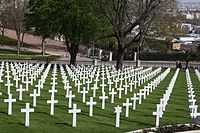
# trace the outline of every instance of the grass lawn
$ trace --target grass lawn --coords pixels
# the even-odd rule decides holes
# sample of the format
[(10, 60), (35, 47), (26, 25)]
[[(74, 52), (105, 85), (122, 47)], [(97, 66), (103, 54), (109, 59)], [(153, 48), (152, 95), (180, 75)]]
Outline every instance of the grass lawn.
[[(60, 57), (59, 56), (49, 55), (42, 56), (41, 53), (37, 53), (26, 51), (22, 51), (20, 52), (20, 56), (17, 55), (17, 51), (15, 50), (8, 50), (0, 49), (0, 60), (36, 60), (47, 61), (51, 61), (55, 60)], [(17, 46), (17, 41), (14, 39), (9, 38), (5, 36), (4, 37), (0, 35), (0, 45)], [(24, 46), (29, 47), (29, 45), (25, 44), (24, 45)]]
[[(7, 92), (4, 84), (1, 84), (0, 92), (1, 91), (5, 92), (3, 96), (1, 96), (0, 107), (0, 133), (57, 133), (61, 132), (76, 133), (118, 133), (125, 132), (138, 129), (151, 127), (155, 126), (155, 118), (152, 114), (156, 109), (156, 104), (158, 104), (164, 93), (171, 79), (175, 72), (173, 69), (168, 75), (153, 92), (148, 96), (146, 100), (142, 101), (142, 105), (137, 105), (136, 111), (130, 110), (129, 118), (125, 118), (125, 110), (123, 107), (123, 112), (121, 115), (121, 123), (120, 128), (115, 128), (115, 120), (114, 107), (119, 104), (121, 106), (125, 99), (130, 97), (134, 94), (123, 95), (123, 98), (119, 100), (120, 99), (115, 98), (115, 104), (110, 104), (110, 99), (106, 101), (106, 106), (105, 110), (101, 110), (101, 102), (98, 98), (102, 92), (98, 91), (97, 96), (94, 100), (98, 102), (94, 109), (94, 116), (89, 118), (89, 107), (82, 103), (81, 95), (77, 93), (74, 87), (74, 82), (70, 80), (73, 86), (73, 92), (76, 96), (74, 101), (82, 111), (77, 118), (77, 128), (72, 128), (72, 115), (68, 113), (68, 102), (65, 97), (65, 93), (59, 68), (58, 69), (58, 78), (57, 80), (58, 84), (56, 88), (59, 92), (55, 95), (55, 99), (59, 101), (59, 103), (55, 105), (55, 115), (50, 117), (50, 106), (45, 102), (51, 97), (47, 90), (51, 89), (50, 83), (51, 81), (51, 71), (49, 74), (45, 83), (44, 88), (41, 92), (41, 97), (37, 98), (37, 106), (34, 113), (31, 113), (30, 122), (30, 127), (25, 129), (24, 124), (24, 113), (20, 113), (20, 109), (25, 107), (25, 103), (28, 102), (32, 103), (32, 98), (28, 96), (33, 91), (34, 85), (29, 87), (30, 91), (23, 94), (23, 102), (16, 101), (13, 105), (13, 115), (8, 117), (7, 112), (7, 104), (3, 103), (3, 99), (7, 98), (6, 94)], [(170, 100), (163, 117), (161, 120), (161, 125), (175, 124), (180, 123), (190, 123), (191, 121), (189, 114), (189, 110), (187, 100), (187, 91), (186, 86), (185, 71), (180, 71), (179, 75), (172, 94)], [(190, 72), (192, 78), (194, 86), (200, 86), (199, 82), (196, 77), (195, 73)], [(13, 86), (11, 91), (16, 99), (18, 97)], [(87, 101), (92, 94), (91, 90), (87, 97)], [(143, 86), (133, 91), (138, 92)], [(200, 95), (199, 91), (196, 92)], [(6, 80), (4, 77), (4, 81)]]
[(58, 57), (59, 59), (59, 56), (49, 55), (42, 56), (40, 53), (37, 53), (25, 51), (21, 51), (20, 55), (18, 56), (16, 51), (12, 50), (6, 50), (0, 49), (0, 60), (33, 60), (48, 61), (52, 61), (57, 59)]
[(14, 39), (12, 39), (8, 37), (0, 35), (0, 45), (6, 45), (17, 46), (17, 41)]
[[(0, 35), (0, 45), (4, 45), (13, 46), (17, 46), (17, 40), (10, 38), (9, 37)], [(23, 46), (27, 48), (31, 48), (31, 45), (26, 43), (23, 43)]]

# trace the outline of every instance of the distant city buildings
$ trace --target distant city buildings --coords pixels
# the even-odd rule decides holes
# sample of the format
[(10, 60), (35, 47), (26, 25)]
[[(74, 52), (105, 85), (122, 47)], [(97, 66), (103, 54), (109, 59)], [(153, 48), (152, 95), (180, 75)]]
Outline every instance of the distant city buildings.
[(200, 44), (200, 37), (189, 35), (185, 37), (180, 37), (173, 39), (171, 44), (172, 44), (171, 46), (172, 50), (183, 51), (188, 51), (197, 52), (199, 48)]
[[(181, 29), (186, 33), (184, 36), (180, 36), (173, 39), (171, 43), (171, 48), (172, 50), (181, 51), (191, 51), (196, 52), (199, 50), (200, 46), (200, 2), (180, 2), (178, 5), (178, 11), (185, 19), (185, 21), (181, 23)], [(199, 23), (198, 25), (197, 21), (195, 20), (199, 20)]]
[(178, 5), (178, 9), (180, 13), (186, 17), (186, 19), (192, 20), (195, 19), (199, 19), (200, 17), (200, 2), (179, 2)]
[(188, 9), (192, 11), (193, 9), (193, 11), (198, 10), (200, 9), (200, 2), (196, 2), (192, 1), (194, 2), (189, 1), (185, 2), (181, 1), (183, 2), (178, 2), (178, 8), (183, 11), (189, 10)]

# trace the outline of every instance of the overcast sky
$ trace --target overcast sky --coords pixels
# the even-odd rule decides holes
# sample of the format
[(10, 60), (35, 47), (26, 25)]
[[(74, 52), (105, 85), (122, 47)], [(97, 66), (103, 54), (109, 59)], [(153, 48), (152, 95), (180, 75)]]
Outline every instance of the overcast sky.
[(179, 0), (177, 1), (184, 2), (200, 2), (200, 0)]

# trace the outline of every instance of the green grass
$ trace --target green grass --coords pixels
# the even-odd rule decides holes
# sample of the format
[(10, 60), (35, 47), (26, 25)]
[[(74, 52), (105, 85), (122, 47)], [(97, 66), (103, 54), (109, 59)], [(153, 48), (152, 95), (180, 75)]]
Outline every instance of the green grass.
[(178, 78), (175, 85), (171, 96), (163, 118), (161, 121), (164, 124), (162, 125), (175, 124), (180, 124), (189, 123), (191, 122), (189, 108), (186, 84), (186, 80), (185, 73), (186, 72), (180, 71)]
[[(9, 37), (0, 35), (0, 45), (4, 45), (7, 46), (5, 45), (10, 46), (17, 46), (17, 40), (10, 38)], [(22, 46), (26, 47), (27, 48), (31, 48), (30, 44), (25, 43), (24, 42)]]
[[(32, 60), (49, 61), (53, 61), (60, 57), (59, 56), (49, 55), (42, 56), (42, 54), (40, 53), (36, 53), (28, 51), (22, 51), (20, 52), (20, 56), (17, 55), (17, 50), (10, 50), (0, 49), (0, 60)], [(17, 46), (17, 41), (14, 39), (9, 38), (5, 36), (1, 36), (0, 34), (0, 45)], [(29, 45), (25, 44), (24, 45), (24, 46), (29, 47)]]
[[(5, 55), (3, 54), (12, 55), (16, 55), (17, 53), (17, 51), (13, 50), (8, 50), (0, 49), (0, 55)], [(21, 51), (21, 53), (19, 54), (24, 55), (38, 55), (38, 53), (31, 52), (25, 51)]]
[(17, 41), (14, 39), (12, 39), (8, 37), (0, 35), (0, 45), (6, 45), (17, 46)]
[(48, 61), (53, 61), (57, 59), (58, 58), (60, 57), (58, 56), (52, 55), (48, 55), (42, 56), (41, 54), (32, 52), (25, 51), (21, 51), (19, 56), (17, 55), (17, 51), (11, 50), (6, 50), (0, 49), (0, 60), (33, 60)]
[[(151, 127), (155, 126), (155, 118), (152, 114), (156, 109), (156, 104), (158, 104), (164, 93), (175, 71), (173, 69), (169, 74), (152, 93), (143, 101), (141, 105), (137, 105), (136, 111), (130, 110), (129, 118), (125, 118), (125, 110), (123, 107), (123, 112), (121, 116), (121, 123), (120, 128), (115, 128), (115, 119), (114, 108), (117, 104), (122, 105), (126, 98), (125, 98), (124, 94), (122, 99), (116, 101), (114, 105), (112, 105), (107, 101), (105, 110), (101, 110), (101, 103), (98, 98), (94, 98), (98, 103), (94, 108), (94, 116), (89, 118), (89, 107), (82, 103), (81, 95), (77, 93), (73, 85), (73, 91), (76, 95), (74, 102), (78, 104), (78, 106), (82, 111), (77, 118), (77, 128), (72, 128), (72, 115), (68, 113), (67, 101), (64, 96), (65, 92), (63, 89), (63, 85), (61, 77), (60, 72), (59, 72), (56, 89), (58, 89), (58, 93), (56, 95), (56, 99), (60, 102), (55, 105), (55, 116), (49, 116), (50, 106), (46, 104), (46, 100), (50, 99), (50, 95), (47, 91), (51, 88), (50, 84), (51, 72), (48, 76), (43, 89), (41, 95), (37, 100), (37, 106), (34, 113), (31, 113), (30, 122), (30, 127), (25, 129), (24, 124), (24, 113), (20, 113), (20, 109), (24, 107), (26, 102), (30, 102), (33, 100), (28, 96), (33, 91), (34, 86), (29, 87), (30, 91), (23, 94), (23, 102), (14, 103), (13, 108), (13, 115), (8, 117), (7, 112), (7, 104), (2, 102), (2, 99), (7, 98), (6, 93), (6, 89), (2, 83), (0, 90), (3, 90), (4, 94), (0, 101), (0, 133), (57, 133), (61, 132), (76, 133), (118, 133), (125, 132), (138, 129)], [(162, 126), (170, 124), (185, 123), (190, 123), (191, 121), (189, 116), (187, 98), (185, 74), (183, 71), (180, 71), (179, 75), (172, 94), (170, 100), (163, 117), (161, 120), (161, 124)], [(12, 91), (16, 99), (15, 88), (13, 86)], [(91, 91), (87, 96), (87, 102), (92, 93)], [(133, 91), (138, 92), (143, 86)], [(194, 80), (196, 85), (200, 85), (198, 81)], [(131, 93), (125, 97), (131, 97), (132, 95)], [(101, 94), (98, 90), (97, 97)], [(194, 73), (191, 73), (192, 76), (195, 76)]]

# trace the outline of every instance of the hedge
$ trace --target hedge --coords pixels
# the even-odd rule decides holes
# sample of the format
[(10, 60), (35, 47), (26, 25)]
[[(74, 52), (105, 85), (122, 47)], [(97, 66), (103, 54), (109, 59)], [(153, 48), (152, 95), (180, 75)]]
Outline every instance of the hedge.
[(187, 61), (185, 60), (194, 61), (200, 61), (200, 54), (198, 53), (192, 53), (188, 54), (182, 53), (141, 53), (140, 58), (142, 60), (147, 60), (162, 61)]

